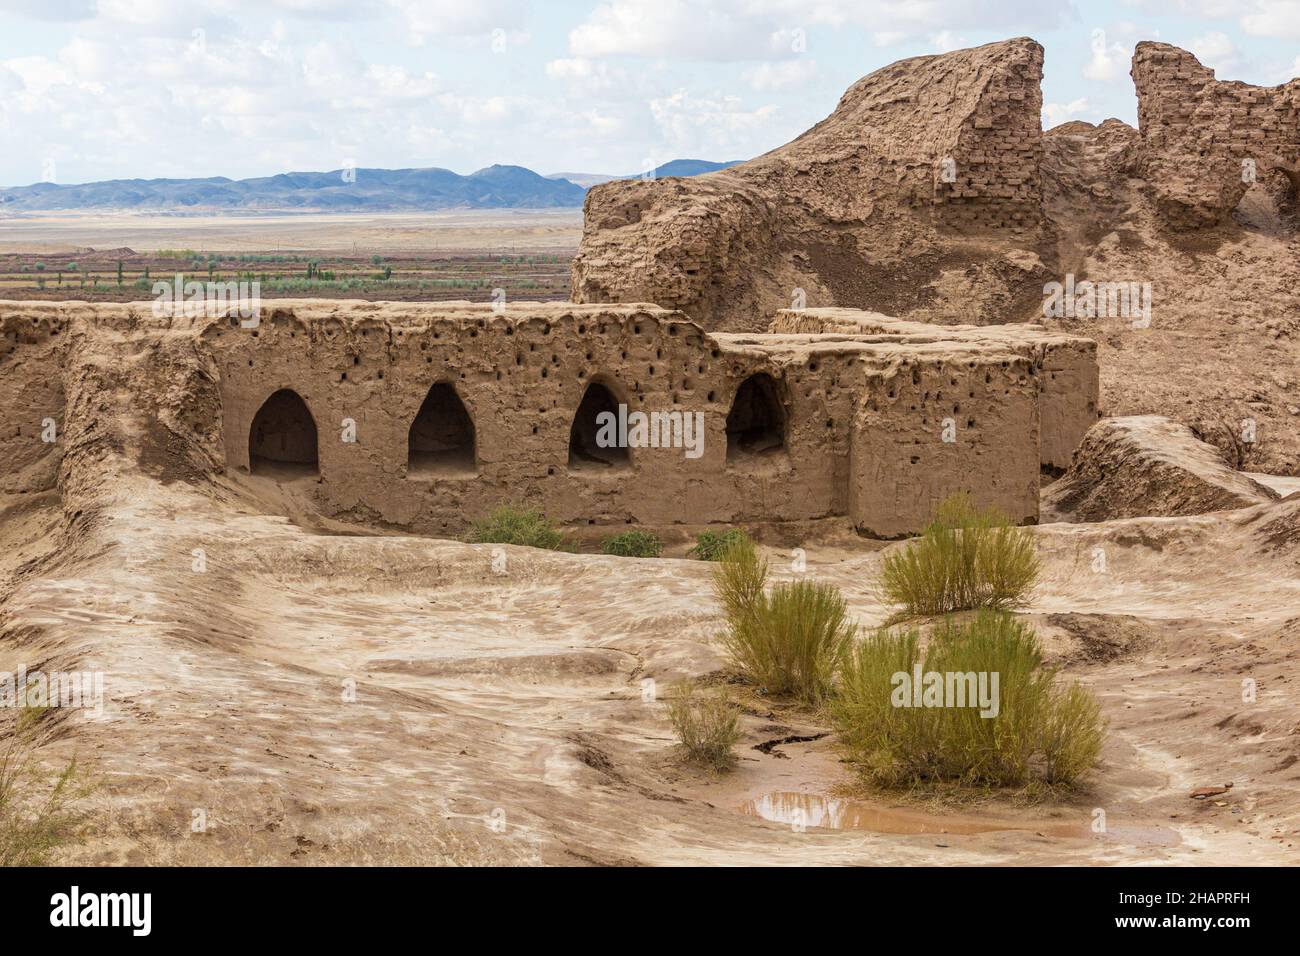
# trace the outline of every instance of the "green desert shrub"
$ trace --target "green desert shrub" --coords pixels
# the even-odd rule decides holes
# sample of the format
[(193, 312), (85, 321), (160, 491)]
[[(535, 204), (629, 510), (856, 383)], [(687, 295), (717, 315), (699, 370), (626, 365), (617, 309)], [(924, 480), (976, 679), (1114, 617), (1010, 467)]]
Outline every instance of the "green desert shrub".
[(742, 530), (732, 528), (720, 534), (712, 531), (705, 531), (697, 535), (697, 543), (688, 551), (688, 555), (700, 560), (711, 561), (717, 561), (726, 550), (736, 543), (749, 540), (748, 535)]
[(1031, 628), (1007, 612), (982, 610), (968, 621), (940, 623), (922, 652), (918, 630), (880, 630), (862, 640), (848, 655), (830, 712), (853, 762), (868, 781), (887, 788), (950, 784), (988, 787), (1071, 786), (1096, 763), (1105, 730), (1096, 700), (1082, 686), (1057, 681), (1055, 668), (1044, 666), (1037, 636)]
[(977, 509), (967, 493), (959, 493), (943, 501), (921, 536), (884, 559), (878, 586), (879, 595), (888, 603), (902, 605), (901, 617), (936, 615), (974, 608), (1009, 609), (1025, 605), (1039, 574), (1040, 564), (1031, 532), (1014, 526), (997, 508)]
[(502, 504), (494, 509), (488, 516), (474, 521), (464, 540), (469, 543), (483, 543), (512, 544), (552, 550), (573, 551), (575, 546), (558, 527), (538, 509), (511, 504)]
[(723, 551), (713, 573), (714, 591), (726, 615), (726, 627), (719, 640), (731, 664), (748, 680), (775, 696), (795, 698), (807, 704), (819, 704), (828, 696), (857, 628), (847, 616), (847, 605), (838, 588), (805, 580), (779, 583), (766, 590), (767, 562), (759, 557), (751, 541), (737, 541)]
[(667, 701), (669, 718), (687, 759), (719, 771), (727, 769), (735, 763), (733, 748), (740, 738), (739, 721), (739, 709), (731, 700), (725, 688), (701, 689), (692, 681), (685, 681), (675, 686)]
[(662, 552), (662, 544), (658, 536), (650, 532), (635, 530), (620, 533), (603, 541), (602, 550), (604, 554), (631, 557), (642, 557), (646, 558), (659, 557)]
[(73, 759), (52, 777), (42, 771), (36, 760), (38, 741), (37, 721), (23, 711), (0, 743), (0, 867), (47, 865), (60, 848), (79, 842), (82, 836), (86, 814), (77, 804), (90, 793), (91, 787)]

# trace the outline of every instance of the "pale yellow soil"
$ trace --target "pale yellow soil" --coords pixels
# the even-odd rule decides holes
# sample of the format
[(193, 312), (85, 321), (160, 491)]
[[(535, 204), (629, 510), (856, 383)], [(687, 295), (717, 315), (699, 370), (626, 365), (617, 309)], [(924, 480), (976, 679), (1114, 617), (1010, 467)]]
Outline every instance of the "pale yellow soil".
[(67, 253), (88, 247), (96, 249), (128, 247), (140, 253), (166, 249), (259, 253), (296, 252), (385, 254), (444, 252), (462, 254), (481, 252), (521, 253), (538, 252), (569, 254), (576, 250), (582, 229), (582, 209), (548, 210), (466, 210), (422, 213), (214, 215), (187, 216), (151, 214), (82, 212), (35, 213), (18, 217), (0, 217), (0, 253)]
[[(1278, 545), (1264, 530), (1298, 505), (1287, 501), (1216, 515), (1038, 527), (1046, 574), (1031, 612), (1052, 654), (1099, 696), (1112, 730), (1091, 789), (1070, 799), (1031, 807), (1003, 800), (937, 812), (971, 830), (1003, 820), (1028, 828), (944, 834), (796, 829), (742, 814), (746, 802), (775, 791), (835, 793), (854, 782), (829, 737), (757, 751), (759, 742), (828, 730), (815, 716), (749, 713), (737, 771), (718, 778), (677, 764), (663, 704), (645, 699), (683, 676), (713, 673), (723, 666), (711, 638), (720, 623), (704, 563), (679, 559), (637, 560), (506, 547), (504, 574), (493, 573), (493, 548), (316, 523), (337, 533), (323, 534), (267, 512), (302, 513), (296, 490), (263, 479), (163, 485), (126, 467), (100, 491), (98, 509), (66, 526), (55, 496), (5, 502), (0, 612), (15, 639), (0, 649), (0, 670), (54, 660), (106, 671), (106, 718), (54, 715), (55, 736), (42, 753), (49, 767), (75, 753), (89, 758), (99, 780), (92, 838), (67, 859), (95, 863), (794, 863), (811, 864), (1294, 863), (1300, 818), (1296, 668), (1300, 588), (1295, 540)], [(880, 552), (832, 532), (826, 551), (810, 537), (807, 574), (842, 586), (856, 615), (869, 626), (886, 614), (868, 588)], [(1191, 788), (1231, 780), (1234, 789), (1216, 802), (1188, 799)], [(777, 578), (791, 576), (783, 540), (771, 553)], [(1242, 703), (1242, 677), (1258, 681), (1258, 703)], [(1088, 830), (1096, 807), (1106, 812), (1107, 834)], [(207, 833), (190, 832), (196, 809), (207, 813)], [(206, 553), (206, 572), (191, 569), (196, 547)], [(1106, 554), (1106, 572), (1093, 572), (1095, 548)]]

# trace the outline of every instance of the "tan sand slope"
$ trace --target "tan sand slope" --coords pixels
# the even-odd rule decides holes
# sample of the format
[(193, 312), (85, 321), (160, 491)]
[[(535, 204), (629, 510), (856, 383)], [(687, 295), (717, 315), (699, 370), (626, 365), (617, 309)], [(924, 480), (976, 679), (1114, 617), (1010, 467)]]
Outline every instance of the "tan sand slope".
[(1045, 491), (1043, 520), (1097, 521), (1128, 517), (1188, 515), (1246, 507), (1276, 499), (1279, 495), (1267, 486), (1229, 467), (1217, 449), (1197, 439), (1189, 427), (1158, 416), (1136, 416), (1104, 419), (1092, 427), (1076, 450), (1069, 470)]

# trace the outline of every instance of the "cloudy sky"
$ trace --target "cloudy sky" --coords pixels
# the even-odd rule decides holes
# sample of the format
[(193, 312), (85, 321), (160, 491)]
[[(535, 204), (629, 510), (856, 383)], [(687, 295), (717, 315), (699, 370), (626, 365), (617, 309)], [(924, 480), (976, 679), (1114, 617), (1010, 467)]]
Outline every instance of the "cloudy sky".
[(744, 159), (784, 143), (831, 111), (843, 90), (859, 77), (895, 60), (1028, 34), (1046, 46), (1044, 123), (1119, 117), (1136, 123), (1128, 60), (1137, 39), (1159, 39), (1191, 49), (1222, 78), (1273, 85), (1300, 74), (1300, 0), (1000, 0), (549, 0), (0, 0), (0, 186), (137, 177), (254, 176), (286, 171), (365, 167), (443, 166), (464, 173), (495, 163), (519, 164), (541, 171), (629, 173), (675, 158)]

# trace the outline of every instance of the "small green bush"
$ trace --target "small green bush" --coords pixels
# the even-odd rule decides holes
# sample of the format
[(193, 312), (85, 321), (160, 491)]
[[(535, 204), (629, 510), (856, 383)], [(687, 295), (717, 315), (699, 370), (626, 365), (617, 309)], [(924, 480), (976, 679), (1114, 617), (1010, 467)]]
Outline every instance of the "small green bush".
[(693, 681), (685, 681), (675, 687), (667, 702), (669, 718), (687, 759), (707, 766), (717, 771), (728, 769), (737, 761), (732, 749), (740, 738), (738, 707), (731, 701), (725, 689), (700, 690)]
[(688, 555), (704, 561), (716, 561), (720, 559), (724, 551), (736, 543), (749, 540), (748, 535), (742, 530), (732, 528), (720, 534), (712, 531), (705, 531), (697, 535), (697, 544), (688, 551)]
[(725, 548), (713, 572), (713, 588), (727, 618), (727, 625), (719, 640), (732, 665), (751, 682), (777, 697), (791, 697), (815, 706), (830, 694), (836, 673), (842, 663), (857, 628), (848, 619), (846, 602), (837, 587), (805, 581), (777, 584), (765, 593), (767, 562), (757, 556), (753, 543), (745, 539)]
[(574, 551), (577, 547), (540, 510), (511, 504), (503, 504), (494, 509), (487, 517), (476, 520), (472, 525), (464, 540), (469, 543), (488, 543), (520, 545), (551, 550)]
[(92, 787), (74, 758), (51, 779), (40, 770), (35, 758), (38, 745), (37, 719), (24, 711), (0, 746), (0, 867), (47, 865), (62, 847), (82, 841), (86, 815), (77, 803), (91, 792)]
[(942, 502), (921, 537), (884, 559), (877, 589), (885, 602), (902, 605), (900, 618), (935, 615), (976, 608), (1009, 609), (1025, 605), (1041, 570), (1032, 534), (1026, 529), (1012, 526), (1006, 516), (995, 508), (977, 510), (967, 493), (959, 493)]
[(602, 546), (603, 553), (609, 555), (651, 558), (660, 556), (662, 552), (662, 544), (658, 536), (649, 532), (634, 530), (620, 533), (605, 540)]
[[(934, 632), (924, 653), (916, 629), (899, 632), (881, 629), (860, 643), (847, 657), (831, 712), (842, 741), (863, 777), (884, 787), (906, 787), (948, 783), (984, 787), (1071, 786), (1096, 763), (1105, 734), (1098, 704), (1082, 686), (1057, 683), (1055, 668), (1044, 667), (1037, 637), (1031, 628), (1008, 613), (984, 610), (965, 623), (944, 622)], [(904, 674), (913, 685), (917, 674), (939, 673), (955, 695), (915, 707)], [(966, 706), (962, 706), (963, 682), (947, 675), (987, 675), (985, 687), (992, 697), (992, 674), (999, 678), (992, 716), (981, 716), (976, 684), (965, 682)]]

